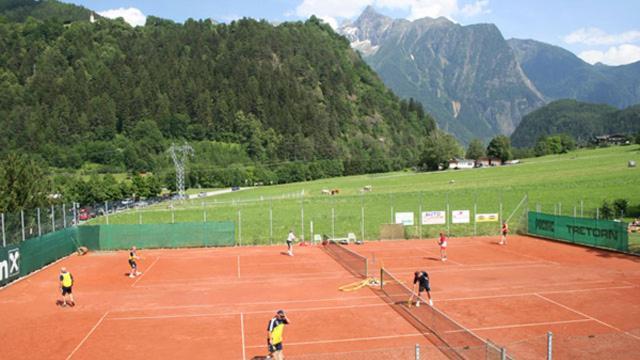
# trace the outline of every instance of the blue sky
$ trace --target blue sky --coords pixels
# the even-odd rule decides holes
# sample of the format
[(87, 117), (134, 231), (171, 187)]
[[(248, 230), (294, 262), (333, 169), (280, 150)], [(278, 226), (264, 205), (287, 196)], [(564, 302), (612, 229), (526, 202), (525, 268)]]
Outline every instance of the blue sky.
[(95, 10), (106, 16), (122, 16), (132, 24), (143, 24), (145, 16), (152, 15), (181, 22), (191, 17), (196, 19), (211, 18), (223, 23), (242, 17), (249, 17), (274, 21), (287, 21), (305, 19), (313, 13), (334, 26), (341, 21), (357, 17), (367, 5), (373, 5), (380, 13), (397, 18), (407, 18), (411, 20), (427, 16), (433, 17), (444, 16), (463, 25), (478, 23), (495, 23), (506, 38), (525, 38), (538, 40), (566, 48), (590, 63), (600, 62), (612, 65), (617, 65), (640, 61), (640, 0), (466, 0), (240, 0), (230, 1), (212, 0), (208, 1), (186, 0), (66, 0)]

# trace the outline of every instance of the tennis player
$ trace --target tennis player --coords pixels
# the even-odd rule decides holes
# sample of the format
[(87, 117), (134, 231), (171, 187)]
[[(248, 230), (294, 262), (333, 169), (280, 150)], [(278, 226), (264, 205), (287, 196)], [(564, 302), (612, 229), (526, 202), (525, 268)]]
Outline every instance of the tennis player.
[(138, 272), (138, 269), (136, 260), (140, 259), (141, 258), (137, 255), (137, 251), (136, 246), (132, 246), (132, 247), (129, 252), (129, 257), (128, 261), (131, 269), (129, 275), (130, 278), (133, 278), (142, 274), (141, 272)]
[(507, 235), (509, 231), (508, 226), (509, 225), (505, 222), (503, 222), (501, 230), (501, 241), (498, 243), (501, 245), (506, 245), (507, 241)]
[(440, 253), (441, 261), (446, 261), (447, 259), (447, 240), (445, 235), (444, 232), (440, 232), (440, 237), (438, 243), (440, 246)]
[(413, 290), (413, 294), (417, 293), (418, 297), (415, 304), (418, 308), (420, 305), (420, 297), (422, 292), (426, 292), (429, 301), (429, 305), (433, 306), (433, 302), (430, 293), (430, 285), (429, 276), (427, 272), (423, 270), (424, 271), (416, 271), (414, 274), (414, 278), (413, 282), (414, 286)]
[(284, 326), (290, 324), (290, 322), (283, 310), (278, 310), (275, 316), (269, 321), (268, 328), (268, 339), (267, 337), (269, 356), (268, 354), (267, 359), (282, 360), (284, 359), (283, 350), (283, 334)]
[[(60, 285), (62, 296), (62, 301), (57, 302), (62, 305), (60, 306), (66, 307), (67, 305), (72, 306), (76, 305), (72, 293), (72, 289), (74, 281), (72, 274), (64, 267), (62, 267), (60, 273), (59, 277)], [(67, 302), (67, 298), (69, 299)]]
[(294, 234), (293, 230), (290, 230), (286, 242), (287, 242), (288, 250), (288, 254), (289, 256), (293, 256), (293, 243), (296, 239), (296, 237)]

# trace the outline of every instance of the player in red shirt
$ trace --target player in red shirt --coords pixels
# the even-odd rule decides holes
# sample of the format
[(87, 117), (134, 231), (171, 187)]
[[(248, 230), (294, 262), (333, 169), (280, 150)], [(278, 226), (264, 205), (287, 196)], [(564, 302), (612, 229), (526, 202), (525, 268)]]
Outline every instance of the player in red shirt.
[(501, 230), (501, 241), (498, 243), (501, 245), (506, 245), (507, 241), (507, 235), (509, 230), (508, 228), (508, 224), (505, 222), (503, 222)]
[(447, 240), (445, 235), (444, 232), (440, 232), (440, 238), (438, 242), (440, 246), (440, 253), (441, 261), (446, 261), (447, 259)]

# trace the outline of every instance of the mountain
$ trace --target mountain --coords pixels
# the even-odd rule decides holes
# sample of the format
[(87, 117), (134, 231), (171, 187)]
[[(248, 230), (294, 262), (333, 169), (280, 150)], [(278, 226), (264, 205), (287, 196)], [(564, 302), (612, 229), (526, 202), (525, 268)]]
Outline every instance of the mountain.
[(71, 4), (67, 4), (52, 0), (0, 0), (0, 16), (4, 17), (11, 21), (21, 22), (25, 21), (29, 16), (41, 20), (55, 20), (63, 22), (83, 21), (88, 21), (91, 13), (91, 11), (83, 7)]
[(466, 142), (475, 137), (487, 139), (499, 134), (510, 134), (517, 126), (522, 116), (545, 104), (544, 97), (522, 71), (513, 51), (495, 25), (483, 24), (461, 26), (443, 18), (425, 18), (410, 22), (406, 20), (394, 20), (379, 14), (371, 7), (367, 7), (363, 13), (355, 22), (344, 24), (338, 31), (350, 41), (353, 47), (359, 50), (367, 63), (374, 68), (389, 87), (402, 97), (418, 99), (436, 119), (440, 127)]
[[(304, 180), (323, 176), (385, 171), (417, 165), (426, 139), (435, 130), (436, 124), (416, 101), (399, 100), (342, 37), (315, 17), (303, 22), (285, 23), (275, 26), (264, 21), (245, 19), (226, 24), (189, 20), (182, 24), (150, 16), (145, 26), (133, 27), (121, 20), (80, 21), (66, 24), (67, 18), (53, 17), (42, 20), (31, 17), (24, 22), (0, 20), (0, 154), (13, 151), (35, 155), (51, 166), (75, 169), (97, 165), (102, 172), (167, 171), (172, 167), (165, 151), (172, 142), (190, 141), (198, 152), (190, 182), (204, 186)], [(15, 13), (17, 9), (5, 8), (5, 13)]]
[(507, 41), (514, 51), (518, 60), (527, 76), (542, 93), (550, 100), (568, 98), (586, 102), (607, 104), (620, 108), (631, 106), (640, 102), (640, 62), (619, 66), (609, 66), (601, 64), (592, 65), (585, 62), (570, 52), (559, 47), (533, 40), (511, 39)]
[(525, 116), (511, 137), (513, 147), (533, 147), (538, 139), (543, 136), (562, 134), (569, 134), (579, 143), (584, 144), (595, 136), (611, 134), (624, 134), (631, 135), (640, 131), (640, 104), (620, 110), (608, 105), (586, 103), (573, 100), (557, 100)]

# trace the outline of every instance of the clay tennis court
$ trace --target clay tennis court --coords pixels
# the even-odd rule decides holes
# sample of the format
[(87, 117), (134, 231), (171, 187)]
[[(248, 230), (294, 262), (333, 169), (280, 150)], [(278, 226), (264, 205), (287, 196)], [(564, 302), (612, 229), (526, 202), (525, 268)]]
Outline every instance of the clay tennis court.
[(558, 359), (638, 359), (640, 340), (640, 257), (621, 254), (526, 237), (510, 236), (508, 246), (499, 246), (496, 238), (454, 238), (449, 240), (448, 261), (440, 261), (436, 240), (410, 241), (371, 242), (354, 249), (386, 268), (396, 276), (410, 281), (415, 270), (424, 269), (430, 273), (432, 293), (436, 307), (481, 337), (506, 347), (510, 355), (517, 359), (546, 359), (546, 331), (553, 332), (553, 356)]
[[(266, 355), (267, 324), (278, 309), (284, 309), (293, 323), (285, 329), (285, 356), (290, 359), (412, 359), (416, 344), (420, 342), (423, 355), (436, 359), (443, 357), (421, 333), (396, 314), (394, 310), (367, 288), (351, 292), (340, 292), (337, 287), (358, 280), (318, 247), (296, 247), (295, 257), (282, 255), (283, 247), (237, 247), (222, 248), (140, 251), (142, 276), (134, 279), (128, 278), (127, 252), (91, 253), (82, 257), (72, 256), (0, 291), (1, 357), (7, 359), (248, 359)], [(75, 277), (74, 294), (77, 304), (74, 308), (56, 306), (58, 270), (65, 265)]]
[[(420, 344), (422, 358), (437, 359), (445, 356), (429, 342), (434, 336), (414, 327), (379, 295), (379, 291), (367, 288), (341, 293), (337, 287), (359, 280), (318, 247), (296, 247), (295, 257), (283, 256), (284, 247), (235, 247), (221, 248), (140, 251), (142, 277), (128, 279), (127, 253), (123, 252), (91, 253), (82, 257), (72, 256), (0, 291), (0, 354), (7, 359), (149, 359), (176, 358), (247, 359), (266, 355), (266, 325), (277, 309), (284, 309), (293, 323), (285, 328), (285, 354), (287, 359), (414, 359), (415, 344)], [(636, 359), (640, 343), (640, 258), (523, 237), (513, 236), (505, 248), (495, 244), (495, 238), (449, 239), (449, 262), (440, 262), (436, 240), (372, 242), (349, 248), (370, 258), (371, 276), (381, 264), (409, 284), (414, 270), (424, 269), (430, 272), (435, 306), (482, 337), (506, 347), (516, 359), (540, 359), (546, 355), (546, 331), (554, 332), (554, 358)], [(62, 309), (54, 304), (58, 294), (57, 273), (65, 265), (75, 276), (74, 293), (78, 306)]]

